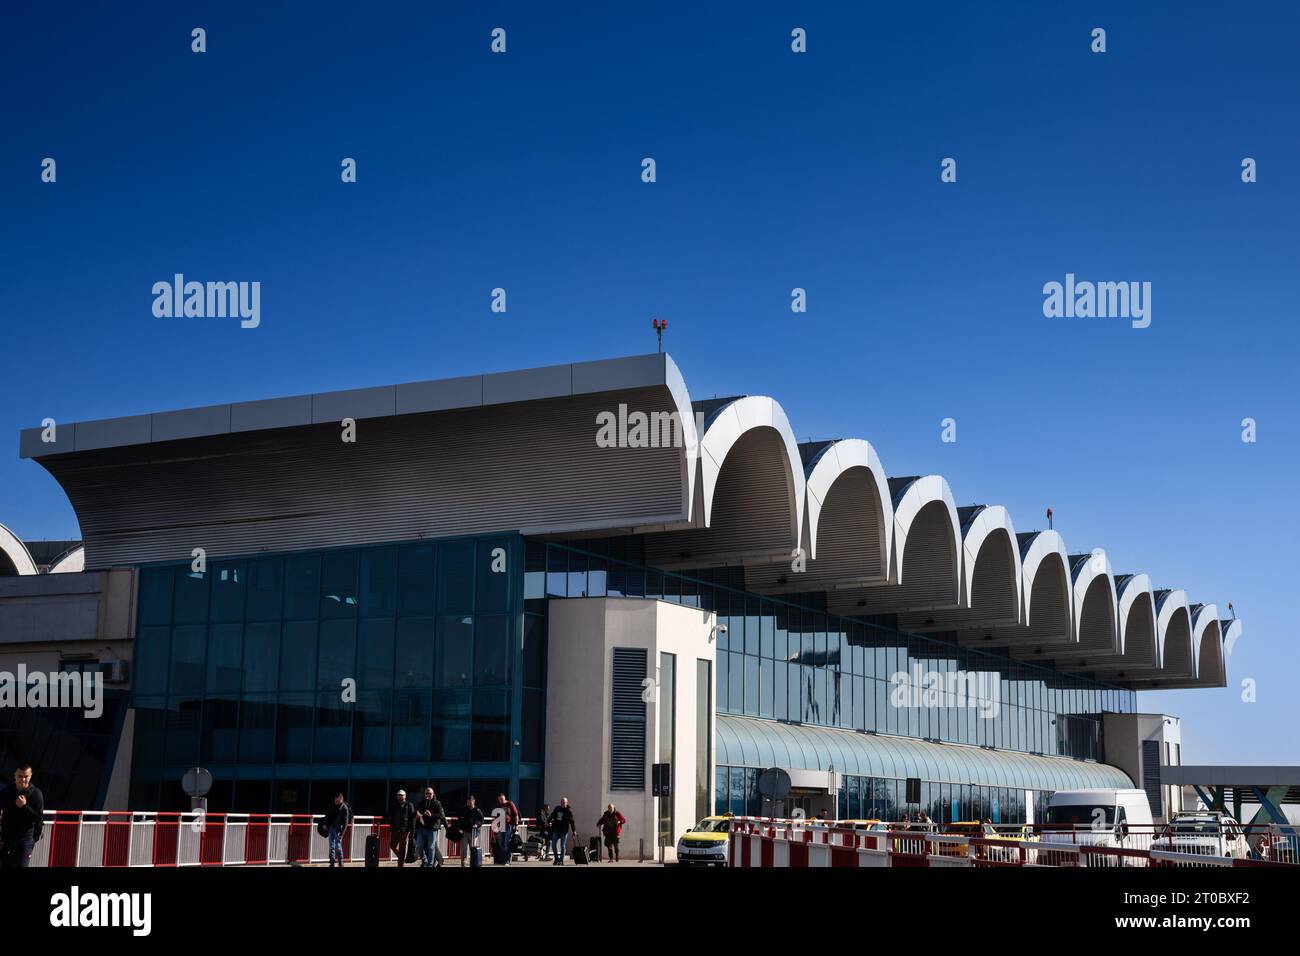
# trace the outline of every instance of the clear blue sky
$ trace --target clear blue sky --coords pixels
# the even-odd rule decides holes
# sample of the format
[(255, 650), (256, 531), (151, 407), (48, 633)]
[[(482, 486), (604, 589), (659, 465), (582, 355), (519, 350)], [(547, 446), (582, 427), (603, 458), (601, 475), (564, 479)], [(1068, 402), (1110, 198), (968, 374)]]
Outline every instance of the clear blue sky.
[[(1186, 762), (1300, 762), (1295, 703), (1300, 661), (1295, 642), (1297, 239), (1300, 132), (1294, 3), (847, 5), (786, 3), (606, 5), (450, 4), (11, 4), (0, 25), (0, 431), (0, 520), (26, 538), (77, 536), (76, 519), (60, 488), (37, 464), (17, 459), (17, 431), (48, 416), (67, 421), (653, 351), (652, 314), (669, 320), (668, 344), (695, 395), (771, 393), (785, 406), (800, 437), (868, 437), (892, 474), (944, 473), (959, 501), (1006, 504), (1022, 531), (1038, 527), (1049, 504), (1072, 551), (1106, 547), (1116, 571), (1143, 571), (1199, 601), (1233, 602), (1246, 623), (1227, 690), (1142, 694), (1141, 707), (1183, 715)], [(262, 327), (153, 317), (151, 286), (178, 271), (196, 279), (262, 282)], [(1152, 282), (1152, 327), (1134, 331), (1125, 320), (1044, 318), (1041, 286), (1070, 272), (1082, 278)], [(807, 288), (808, 314), (790, 313), (790, 289)], [(488, 33), (505, 27), (509, 52), (492, 56)], [(357, 158), (358, 183), (340, 183), (341, 158)], [(958, 420), (958, 443), (940, 443), (940, 419)], [(1258, 703), (1240, 702), (1240, 678), (1258, 680)], [(958, 183), (939, 183), (942, 158), (958, 160)], [(808, 30), (808, 54), (790, 52), (791, 28)], [(490, 290), (507, 289), (509, 312), (490, 312)], [(40, 183), (42, 158), (57, 159), (58, 183)], [(1106, 28), (1108, 52), (1090, 53), (1090, 30)], [(208, 53), (189, 51), (194, 26), (207, 29)], [(1244, 156), (1258, 160), (1258, 183), (1240, 182)], [(1258, 420), (1258, 443), (1240, 441), (1245, 416)], [(640, 182), (645, 156), (657, 160), (657, 183)]]

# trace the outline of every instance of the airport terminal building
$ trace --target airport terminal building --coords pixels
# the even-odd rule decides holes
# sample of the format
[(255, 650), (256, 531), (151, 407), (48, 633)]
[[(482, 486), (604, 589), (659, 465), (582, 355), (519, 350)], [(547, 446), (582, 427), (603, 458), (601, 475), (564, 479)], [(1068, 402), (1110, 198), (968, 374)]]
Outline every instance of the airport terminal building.
[[(75, 790), (63, 761), (89, 728), (53, 733), (30, 714), (0, 725), (0, 771), (24, 756), (83, 803), (145, 810), (189, 807), (178, 781), (194, 765), (213, 772), (209, 811), (320, 811), (342, 789), (358, 813), (382, 812), (394, 790), (434, 784), (447, 804), (509, 792), (526, 816), (566, 795), (592, 822), (609, 801), (627, 814), (631, 837), (675, 836), (711, 811), (895, 819), (922, 808), (937, 820), (1033, 821), (1054, 789), (1145, 786), (1158, 819), (1171, 809), (1158, 767), (1180, 762), (1178, 722), (1137, 713), (1136, 690), (1226, 685), (1225, 646), (1241, 624), (1136, 570), (1113, 570), (1103, 549), (1071, 550), (1055, 530), (1019, 531), (1000, 505), (960, 504), (943, 476), (894, 477), (866, 439), (798, 443), (778, 401), (757, 395), (693, 402), (672, 358), (661, 354), (234, 404), (24, 430), (20, 450), (59, 481), (78, 515), (85, 552), (61, 575), (21, 571), (23, 542), (0, 536), (14, 573), (0, 579), (0, 668), (44, 655), (58, 667), (67, 647), (110, 647), (122, 683), (92, 789)], [(784, 769), (792, 790), (779, 802), (764, 797), (758, 778), (771, 768)], [(670, 797), (653, 798), (652, 765), (669, 764)], [(71, 589), (92, 613), (69, 614)]]

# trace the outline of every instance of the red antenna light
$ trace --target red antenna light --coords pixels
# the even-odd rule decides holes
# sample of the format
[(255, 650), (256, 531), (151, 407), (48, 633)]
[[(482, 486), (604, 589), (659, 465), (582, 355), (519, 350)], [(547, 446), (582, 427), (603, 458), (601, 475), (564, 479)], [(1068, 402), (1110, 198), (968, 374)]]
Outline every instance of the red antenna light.
[(662, 340), (663, 334), (667, 327), (667, 321), (652, 317), (652, 325), (657, 334), (658, 342), (658, 351), (662, 353)]

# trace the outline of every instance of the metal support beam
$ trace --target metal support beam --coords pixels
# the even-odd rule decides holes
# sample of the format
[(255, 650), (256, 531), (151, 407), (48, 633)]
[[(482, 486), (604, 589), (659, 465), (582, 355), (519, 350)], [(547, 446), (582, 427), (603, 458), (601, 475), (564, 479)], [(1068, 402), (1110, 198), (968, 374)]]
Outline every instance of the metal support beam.
[[(1251, 785), (1251, 789), (1260, 805), (1260, 810), (1251, 822), (1260, 824), (1269, 823), (1287, 824), (1287, 817), (1273, 801), (1284, 801), (1288, 787), (1269, 787), (1266, 791), (1260, 787)], [(1266, 819), (1260, 819), (1262, 815)]]
[(1199, 785), (1192, 785), (1192, 786), (1198, 797), (1208, 810), (1215, 809), (1214, 799)]

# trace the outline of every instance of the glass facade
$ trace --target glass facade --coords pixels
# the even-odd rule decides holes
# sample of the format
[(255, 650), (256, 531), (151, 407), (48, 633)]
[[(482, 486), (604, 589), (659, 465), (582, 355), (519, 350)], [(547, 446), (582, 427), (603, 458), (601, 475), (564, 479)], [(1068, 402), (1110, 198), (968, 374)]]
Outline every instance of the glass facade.
[(210, 811), (319, 811), (341, 789), (358, 813), (382, 813), (398, 786), (412, 791), (432, 782), (445, 802), (456, 808), (469, 791), (490, 802), (504, 789), (529, 813), (540, 797), (546, 650), (544, 619), (523, 613), (521, 537), (505, 535), (213, 561), (200, 573), (187, 564), (141, 568), (133, 698), (136, 715), (131, 808), (176, 809), (187, 805), (178, 783), (185, 770), (198, 764), (212, 771), (216, 783), (208, 801)]
[[(14, 768), (21, 762), (31, 762), (39, 776), (36, 782), (43, 792), (47, 810), (103, 807), (129, 703), (127, 691), (103, 687), (101, 691), (102, 714), (97, 718), (85, 716), (85, 710), (71, 708), (0, 706), (0, 768)], [(60, 671), (71, 672), (96, 669), (96, 662), (60, 661)], [(11, 777), (0, 777), (0, 784), (12, 783)]]
[[(899, 779), (843, 775), (837, 801), (839, 819), (898, 821), (905, 813), (914, 817), (922, 810), (937, 823), (987, 819), (996, 824), (1017, 824), (1045, 819), (1046, 801), (1052, 792), (987, 786), (921, 782), (921, 802), (910, 805), (906, 800), (906, 779)], [(740, 815), (763, 815), (762, 798), (758, 790), (758, 775), (762, 772), (754, 768), (718, 766), (716, 776), (715, 813), (731, 812)]]
[(757, 595), (726, 585), (644, 567), (562, 545), (529, 543), (526, 589), (551, 597), (642, 596), (714, 611), (727, 632), (717, 631), (716, 708), (720, 713), (1088, 760), (1101, 759), (1101, 715), (1105, 712), (1133, 713), (1137, 705), (1134, 691), (1015, 660), (1007, 655), (949, 643), (940, 637), (915, 635)]
[[(182, 809), (189, 805), (178, 784), (184, 771), (199, 764), (214, 774), (209, 810), (317, 812), (341, 789), (358, 813), (382, 813), (399, 785), (409, 792), (432, 782), (450, 807), (473, 791), (482, 801), (505, 789), (527, 815), (540, 806), (545, 736), (546, 602), (553, 598), (620, 596), (659, 599), (717, 613), (717, 668), (697, 660), (698, 700), (719, 713), (1089, 760), (1101, 757), (1101, 713), (1134, 711), (1134, 692), (928, 636), (909, 635), (876, 623), (838, 617), (804, 604), (746, 593), (740, 568), (695, 577), (649, 569), (635, 561), (570, 546), (499, 535), (211, 561), (202, 573), (185, 563), (141, 568), (132, 696), (135, 718), (131, 809)], [(924, 782), (922, 803), (936, 820), (994, 815), (1001, 822), (1023, 819), (1025, 791)], [(900, 814), (903, 780), (846, 776), (839, 806), (856, 818)], [(718, 766), (713, 801), (703, 787), (696, 794), (697, 810), (749, 808), (758, 798), (756, 768)], [(919, 693), (899, 696), (899, 675), (914, 690), (928, 681), (969, 691), (960, 706)], [(694, 757), (702, 782), (709, 779), (711, 740)]]

